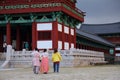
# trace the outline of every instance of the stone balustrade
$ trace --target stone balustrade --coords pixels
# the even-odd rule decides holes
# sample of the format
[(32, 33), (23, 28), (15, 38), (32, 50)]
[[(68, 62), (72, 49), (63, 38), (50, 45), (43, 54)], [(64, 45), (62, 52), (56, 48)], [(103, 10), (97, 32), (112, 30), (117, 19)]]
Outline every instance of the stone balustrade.
[[(0, 53), (0, 65), (2, 65), (5, 61), (6, 60), (6, 54), (5, 53)], [(0, 67), (1, 67), (1, 66)]]
[[(92, 65), (98, 63), (106, 63), (106, 61), (104, 59), (104, 53), (102, 52), (93, 51), (80, 49), (79, 50), (73, 49), (75, 50), (60, 50), (60, 52), (62, 56), (63, 60), (62, 58), (61, 64), (60, 62), (61, 67), (68, 67), (83, 66)], [(28, 51), (22, 50), (24, 51), (12, 51), (11, 58), (10, 56), (10, 61), (9, 63), (11, 67), (31, 67), (32, 65), (32, 59), (33, 57), (31, 53), (32, 53), (32, 51)], [(52, 63), (51, 59), (53, 51), (51, 49), (49, 52), (49, 64), (52, 68)]]

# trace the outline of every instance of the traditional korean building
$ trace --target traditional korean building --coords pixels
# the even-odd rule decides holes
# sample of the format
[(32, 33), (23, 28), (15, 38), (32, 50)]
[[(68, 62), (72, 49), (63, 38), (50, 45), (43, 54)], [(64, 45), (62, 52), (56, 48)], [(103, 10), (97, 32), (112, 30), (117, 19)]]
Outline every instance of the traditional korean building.
[(116, 22), (116, 23), (101, 24), (83, 24), (80, 29), (81, 30), (89, 33), (94, 34), (105, 39), (115, 45), (115, 50), (110, 49), (110, 53), (112, 54), (114, 50), (115, 56), (115, 61), (120, 63), (120, 22)]
[[(77, 40), (76, 43), (76, 48), (79, 49), (87, 50), (94, 51), (104, 52), (105, 61), (108, 61), (110, 63), (114, 63), (114, 57), (115, 53), (114, 50), (115, 45), (107, 40), (103, 38), (98, 36), (98, 35), (84, 31), (83, 31), (80, 29), (82, 28), (76, 30), (77, 37), (76, 35)], [(85, 27), (83, 25), (85, 24), (83, 24), (82, 27)]]
[(6, 41), (7, 45), (12, 45), (13, 48), (17, 50), (21, 50), (24, 48), (31, 50), (35, 48), (36, 47), (39, 49), (45, 49), (43, 48), (52, 49), (57, 48), (62, 50), (67, 49), (73, 48), (90, 50), (104, 52), (106, 56), (105, 57), (106, 60), (109, 61), (112, 59), (113, 59), (114, 51), (113, 53), (112, 51), (113, 55), (108, 54), (110, 53), (109, 50), (114, 50), (114, 45), (111, 43), (103, 39), (96, 35), (91, 34), (75, 28), (80, 27), (80, 24), (84, 22), (84, 12), (83, 12), (77, 8), (76, 7), (75, 2), (76, 4), (76, 0), (13, 0), (0, 0), (0, 51), (3, 51), (3, 42)]
[(0, 0), (0, 50), (2, 50), (2, 45), (4, 41), (6, 41), (8, 45), (12, 45), (16, 50), (22, 50), (25, 46), (27, 42), (27, 46), (29, 49), (33, 49), (36, 47), (40, 49), (46, 48), (53, 49), (55, 48), (64, 49), (76, 48), (76, 26), (77, 26), (83, 22), (84, 22), (84, 15), (82, 11), (76, 8), (75, 4), (76, 2), (76, 0), (13, 0)]

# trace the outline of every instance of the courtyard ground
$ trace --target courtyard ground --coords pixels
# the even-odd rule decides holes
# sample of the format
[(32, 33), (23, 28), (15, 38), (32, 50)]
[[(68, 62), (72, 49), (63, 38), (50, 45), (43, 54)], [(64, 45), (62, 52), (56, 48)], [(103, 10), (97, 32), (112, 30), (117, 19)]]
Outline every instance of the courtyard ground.
[(52, 68), (50, 69), (48, 74), (33, 74), (32, 69), (33, 68), (23, 68), (7, 69), (0, 69), (0, 80), (120, 80), (120, 65), (103, 65), (101, 66), (92, 66), (84, 67), (64, 68), (60, 68), (60, 72), (58, 73), (53, 73), (53, 69)]

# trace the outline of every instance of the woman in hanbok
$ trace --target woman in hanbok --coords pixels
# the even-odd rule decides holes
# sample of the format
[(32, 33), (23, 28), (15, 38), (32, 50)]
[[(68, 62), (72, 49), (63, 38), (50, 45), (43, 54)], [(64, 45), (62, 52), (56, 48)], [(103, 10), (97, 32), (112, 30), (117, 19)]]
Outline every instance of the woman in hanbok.
[(39, 58), (40, 60), (40, 55), (37, 48), (36, 47), (32, 54), (33, 56), (33, 61), (32, 59), (33, 66), (33, 70), (34, 74), (38, 74), (39, 72), (40, 67), (40, 63)]
[(42, 73), (47, 74), (49, 70), (49, 58), (48, 57), (49, 55), (46, 48), (45, 50), (44, 48), (43, 53), (40, 54), (42, 55), (40, 55), (42, 59), (41, 58), (40, 71)]

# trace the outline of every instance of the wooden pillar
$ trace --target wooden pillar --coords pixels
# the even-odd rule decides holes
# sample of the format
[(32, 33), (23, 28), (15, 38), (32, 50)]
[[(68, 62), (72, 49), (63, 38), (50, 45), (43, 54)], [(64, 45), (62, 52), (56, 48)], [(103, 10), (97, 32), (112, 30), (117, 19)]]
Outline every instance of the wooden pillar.
[(11, 29), (10, 22), (8, 22), (7, 25), (7, 31), (6, 29), (7, 37), (6, 35), (7, 38), (6, 43), (7, 41), (7, 45), (11, 45)]
[(64, 51), (64, 44), (65, 40), (64, 31), (64, 23), (62, 23), (62, 48)]
[(16, 35), (16, 50), (20, 50), (20, 27), (18, 25), (16, 32), (17, 32)]
[(52, 42), (53, 48), (53, 49), (57, 49), (58, 47), (58, 24), (57, 20), (53, 22), (53, 27), (52, 25), (53, 29), (52, 34), (52, 38), (53, 44)]
[(74, 27), (74, 48), (76, 48), (76, 29)]
[(31, 47), (32, 45), (32, 50), (37, 47), (36, 41), (37, 43), (36, 38), (36, 22), (33, 22), (32, 25), (32, 43)]
[[(71, 29), (69, 25), (69, 50), (71, 47)], [(75, 42), (75, 44), (76, 44), (76, 43)]]

